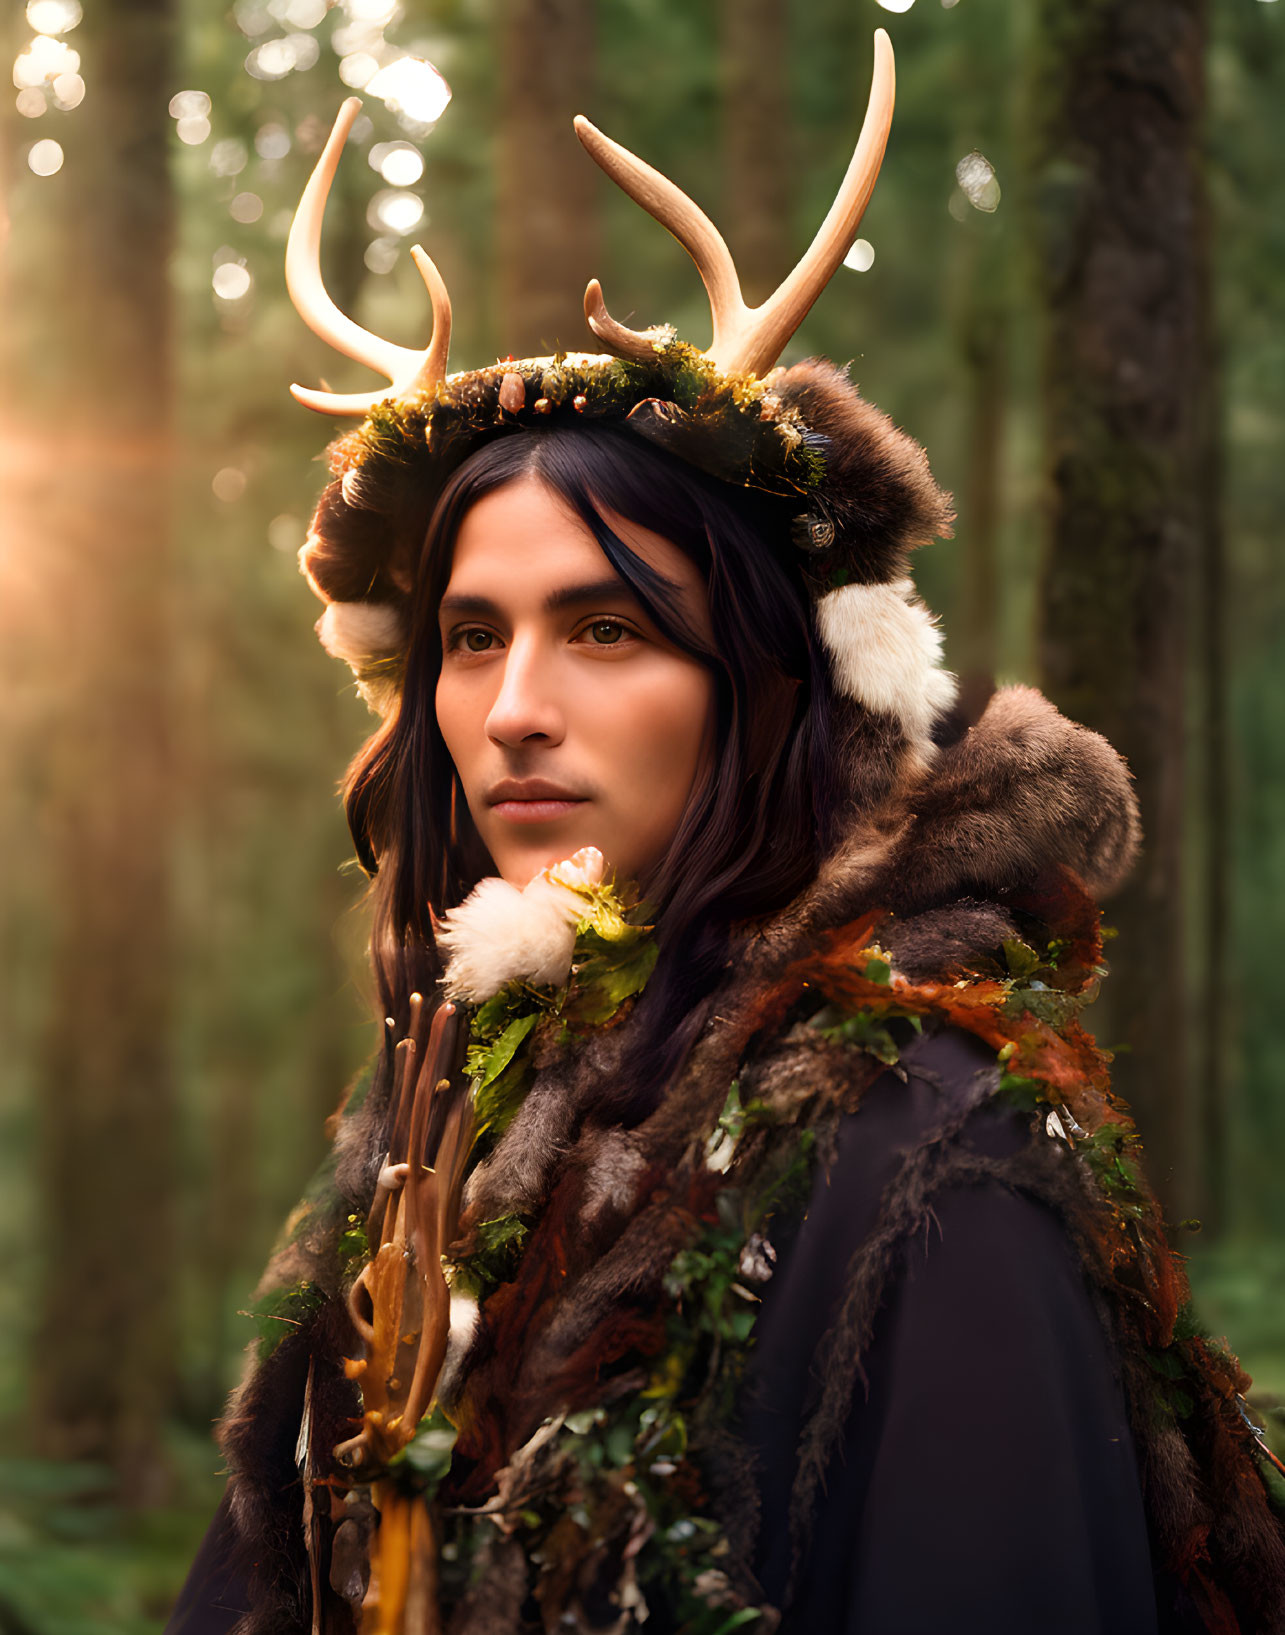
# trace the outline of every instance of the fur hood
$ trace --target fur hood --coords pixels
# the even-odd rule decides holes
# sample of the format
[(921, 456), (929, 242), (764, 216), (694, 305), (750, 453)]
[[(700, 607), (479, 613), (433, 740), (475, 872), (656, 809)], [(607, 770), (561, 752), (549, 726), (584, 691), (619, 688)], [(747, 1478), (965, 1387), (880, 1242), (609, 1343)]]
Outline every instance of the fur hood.
[[(824, 936), (879, 908), (893, 915), (882, 936), (910, 969), (943, 973), (996, 955), (1005, 938), (1017, 934), (1013, 907), (1067, 872), (1094, 898), (1113, 891), (1126, 876), (1140, 842), (1136, 801), (1126, 764), (1101, 736), (1067, 721), (1033, 688), (1015, 687), (997, 691), (980, 719), (920, 767), (894, 729), (883, 728), (896, 742), (910, 777), (865, 811), (857, 793), (844, 836), (810, 889), (779, 915), (742, 929), (730, 962), (731, 977), (707, 1002), (709, 1020), (683, 1078), (644, 1129), (650, 1132), (687, 1130), (693, 1093), (721, 1097), (741, 1055), (760, 1026), (761, 994)], [(573, 1062), (548, 1062), (493, 1156), (470, 1178), (468, 1211), (475, 1220), (536, 1208), (614, 1067), (631, 1049), (629, 1019), (618, 1028), (580, 1044)], [(868, 711), (854, 711), (851, 742), (854, 770), (879, 764), (868, 738), (881, 727)], [(596, 1134), (613, 1152), (608, 1165), (629, 1169), (626, 1139)]]

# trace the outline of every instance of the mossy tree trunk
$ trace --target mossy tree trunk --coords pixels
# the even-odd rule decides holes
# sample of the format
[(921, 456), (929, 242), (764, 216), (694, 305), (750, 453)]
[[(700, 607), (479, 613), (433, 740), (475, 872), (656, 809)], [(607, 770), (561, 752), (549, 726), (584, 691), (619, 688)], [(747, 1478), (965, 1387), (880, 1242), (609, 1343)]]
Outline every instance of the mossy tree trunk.
[(590, 277), (602, 275), (595, 226), (598, 171), (573, 134), (572, 121), (577, 113), (591, 113), (595, 58), (595, 7), (592, 0), (507, 0), (499, 13), (501, 94), (497, 133), (497, 184), (498, 332), (507, 351), (516, 357), (547, 354), (559, 346), (568, 350), (596, 349), (583, 315), (583, 292)]
[(1190, 1071), (1184, 909), (1188, 836), (1184, 810), (1194, 578), (1211, 517), (1213, 375), (1202, 146), (1207, 19), (1204, 0), (1038, 0), (1029, 18), (1028, 131), (1033, 235), (1043, 321), (1042, 398), (1048, 537), (1041, 592), (1040, 654), (1045, 683), (1060, 708), (1106, 735), (1127, 756), (1137, 781), (1146, 839), (1140, 865), (1107, 916), (1118, 928), (1105, 1041), (1129, 1046), (1116, 1063), (1117, 1085), (1134, 1106), (1151, 1154), (1152, 1175), (1173, 1213), (1201, 1207), (1200, 1112)]
[(172, 350), (169, 319), (173, 208), (168, 171), (173, 24), (170, 0), (88, 6), (75, 38), (89, 94), (58, 128), (66, 163), (49, 185), (48, 310), (54, 314), (30, 393), (32, 423), (39, 427), (38, 490), (48, 549), (42, 566), (59, 609), (56, 698), (45, 753), (46, 828), (56, 886), (52, 987), (39, 1099), (39, 1238), (43, 1259), (32, 1375), (32, 1436), (41, 1451), (111, 1466), (126, 1503), (156, 1499), (165, 1481), (158, 1434), (174, 1396), (175, 1350), (166, 1321), (173, 1305), (175, 1094), (170, 1054), (172, 982), (169, 699), (169, 511)]

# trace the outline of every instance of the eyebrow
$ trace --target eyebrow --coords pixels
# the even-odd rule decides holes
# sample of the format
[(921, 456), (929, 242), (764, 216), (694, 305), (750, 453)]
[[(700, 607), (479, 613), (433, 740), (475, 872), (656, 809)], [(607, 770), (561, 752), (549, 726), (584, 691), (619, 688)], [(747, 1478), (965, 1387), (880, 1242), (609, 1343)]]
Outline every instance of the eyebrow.
[[(637, 596), (621, 578), (613, 576), (593, 581), (568, 585), (555, 590), (545, 599), (544, 610), (550, 612), (618, 597), (638, 605)], [(499, 618), (503, 611), (492, 599), (478, 595), (469, 595), (456, 592), (445, 595), (439, 606), (439, 616), (473, 616)]]

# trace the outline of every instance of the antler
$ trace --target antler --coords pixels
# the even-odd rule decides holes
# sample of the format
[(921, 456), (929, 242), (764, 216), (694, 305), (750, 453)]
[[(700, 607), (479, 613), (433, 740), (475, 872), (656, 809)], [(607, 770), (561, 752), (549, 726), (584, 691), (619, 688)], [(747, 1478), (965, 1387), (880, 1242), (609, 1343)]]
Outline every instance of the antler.
[(392, 389), (366, 393), (338, 394), (291, 385), (295, 400), (317, 411), (334, 415), (363, 414), (383, 399), (430, 391), (445, 377), (451, 327), (451, 307), (448, 293), (436, 266), (419, 245), (410, 252), (430, 295), (434, 325), (428, 348), (422, 352), (391, 343), (363, 329), (339, 310), (325, 290), (320, 267), (320, 246), (323, 217), (332, 181), (346, 140), (362, 104), (360, 98), (350, 97), (344, 102), (294, 216), (286, 248), (286, 284), (295, 308), (314, 332), (340, 352), (388, 376)]
[[(710, 298), (714, 336), (706, 355), (722, 373), (767, 373), (851, 247), (877, 179), (891, 124), (895, 91), (893, 50), (886, 30), (877, 29), (874, 38), (874, 61), (870, 97), (859, 140), (835, 201), (805, 255), (775, 292), (757, 308), (746, 307), (734, 262), (723, 238), (701, 209), (669, 179), (602, 134), (582, 115), (574, 120), (577, 136), (592, 158), (627, 193), (676, 237), (695, 263)], [(606, 309), (599, 280), (594, 279), (585, 290), (585, 314), (592, 333), (620, 355), (644, 361), (654, 358), (660, 331), (636, 332), (614, 321)]]

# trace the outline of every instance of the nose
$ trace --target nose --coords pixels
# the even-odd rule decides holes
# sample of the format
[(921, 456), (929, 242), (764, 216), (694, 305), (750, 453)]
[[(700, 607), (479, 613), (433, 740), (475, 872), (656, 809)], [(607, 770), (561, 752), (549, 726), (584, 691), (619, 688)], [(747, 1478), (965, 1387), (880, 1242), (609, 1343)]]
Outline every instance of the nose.
[(486, 718), (486, 733), (491, 740), (508, 748), (535, 742), (558, 744), (565, 737), (565, 716), (557, 693), (554, 666), (549, 655), (542, 653), (538, 641), (516, 635), (505, 652), (499, 688)]

